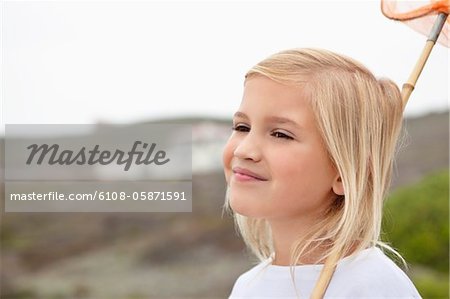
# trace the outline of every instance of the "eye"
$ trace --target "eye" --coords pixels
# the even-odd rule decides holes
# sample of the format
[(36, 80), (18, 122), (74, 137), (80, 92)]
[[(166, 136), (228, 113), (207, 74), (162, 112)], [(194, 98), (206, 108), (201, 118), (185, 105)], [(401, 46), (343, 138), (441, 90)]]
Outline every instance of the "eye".
[(276, 131), (278, 132), (273, 132), (271, 135), (277, 138), (280, 138), (289, 140), (293, 140), (293, 138), (281, 132), (280, 132)]
[(240, 132), (249, 132), (250, 130), (250, 128), (241, 124), (238, 124), (234, 126), (233, 125), (232, 130)]

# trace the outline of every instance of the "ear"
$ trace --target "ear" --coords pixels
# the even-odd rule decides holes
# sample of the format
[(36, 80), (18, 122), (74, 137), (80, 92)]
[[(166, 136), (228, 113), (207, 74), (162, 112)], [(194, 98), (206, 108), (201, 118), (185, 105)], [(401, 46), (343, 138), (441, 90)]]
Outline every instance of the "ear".
[(339, 174), (338, 174), (333, 181), (332, 188), (334, 193), (338, 195), (344, 195), (344, 188), (342, 180)]

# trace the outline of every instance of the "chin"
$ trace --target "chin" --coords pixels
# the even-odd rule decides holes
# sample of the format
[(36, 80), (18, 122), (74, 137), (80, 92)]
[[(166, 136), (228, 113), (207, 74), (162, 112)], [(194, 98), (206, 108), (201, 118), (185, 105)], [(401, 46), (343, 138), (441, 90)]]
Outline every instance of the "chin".
[(230, 207), (233, 211), (233, 212), (243, 216), (255, 218), (263, 218), (265, 217), (261, 214), (264, 214), (259, 211), (260, 210), (256, 205), (251, 203), (251, 200), (247, 200), (243, 198), (239, 198), (234, 197), (231, 195), (229, 200), (230, 206)]
[(248, 216), (247, 213), (249, 209), (248, 204), (246, 204), (244, 200), (240, 199), (235, 196), (234, 197), (231, 191), (230, 194), (229, 200), (230, 206), (233, 211), (234, 212), (244, 216)]

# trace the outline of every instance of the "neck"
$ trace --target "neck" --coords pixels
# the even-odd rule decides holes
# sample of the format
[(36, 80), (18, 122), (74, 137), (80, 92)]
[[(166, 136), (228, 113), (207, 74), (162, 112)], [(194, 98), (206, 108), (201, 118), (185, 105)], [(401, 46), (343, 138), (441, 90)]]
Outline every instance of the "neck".
[[(272, 232), (272, 235), (275, 253), (275, 257), (272, 263), (274, 265), (288, 266), (291, 262), (291, 248), (298, 239), (306, 235), (314, 222), (300, 219), (293, 219), (291, 220), (269, 220)], [(301, 264), (314, 264), (317, 260), (325, 251), (325, 247), (318, 247), (313, 252), (309, 252), (302, 255), (298, 262)]]

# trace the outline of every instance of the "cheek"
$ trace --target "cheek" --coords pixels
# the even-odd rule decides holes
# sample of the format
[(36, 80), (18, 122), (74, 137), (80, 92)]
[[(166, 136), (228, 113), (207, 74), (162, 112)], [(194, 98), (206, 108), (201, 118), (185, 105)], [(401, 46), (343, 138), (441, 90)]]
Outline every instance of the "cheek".
[(227, 183), (229, 183), (229, 179), (231, 174), (231, 163), (233, 156), (234, 151), (236, 144), (236, 140), (235, 140), (232, 135), (227, 142), (223, 150), (222, 157), (222, 161), (224, 169), (224, 172)]
[(304, 150), (289, 153), (285, 153), (284, 157), (293, 157), (290, 159), (281, 159), (276, 162), (272, 170), (277, 179), (276, 196), (277, 200), (283, 202), (282, 206), (286, 208), (296, 209), (293, 207), (307, 209), (315, 208), (319, 205), (322, 205), (328, 194), (331, 189), (330, 180), (330, 174), (327, 162), (327, 158), (317, 151)]
[[(283, 155), (279, 155), (278, 161), (274, 165), (279, 176), (281, 178), (287, 182), (291, 182), (295, 188), (295, 183), (303, 185), (309, 185), (310, 188), (314, 189), (317, 185), (321, 185), (320, 182), (328, 182), (330, 175), (330, 169), (327, 155), (319, 149), (310, 147), (305, 147), (303, 148), (298, 148), (289, 152), (285, 152)], [(291, 157), (288, 159), (284, 159), (284, 157)]]

